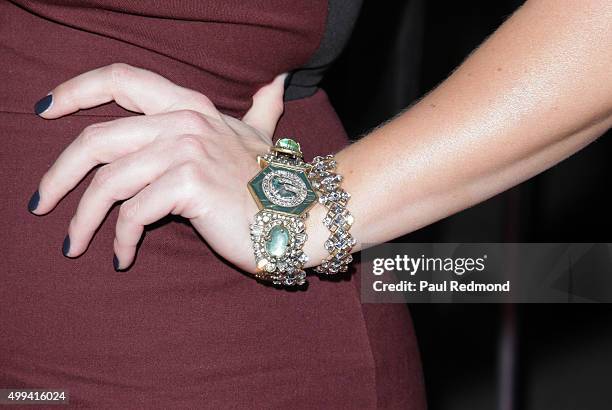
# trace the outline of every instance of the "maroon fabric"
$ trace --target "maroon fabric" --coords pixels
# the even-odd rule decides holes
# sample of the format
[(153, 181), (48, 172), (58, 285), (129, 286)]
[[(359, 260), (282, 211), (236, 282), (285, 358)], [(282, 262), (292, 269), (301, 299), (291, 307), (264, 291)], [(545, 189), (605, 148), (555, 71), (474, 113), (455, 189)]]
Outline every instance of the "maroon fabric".
[[(203, 91), (225, 112), (239, 115), (249, 107), (252, 94), (280, 72), (299, 67), (316, 49), (324, 28), (326, 4), (321, 1), (200, 1), (134, 2), (111, 0), (71, 2), (0, 4), (0, 134), (3, 140), (0, 161), (3, 261), (0, 277), (0, 388), (29, 387), (69, 389), (72, 405), (99, 408), (392, 408), (423, 409), (425, 405), (418, 349), (407, 309), (402, 305), (360, 305), (357, 276), (348, 281), (332, 282), (311, 277), (308, 291), (290, 292), (267, 287), (239, 273), (215, 255), (185, 222), (165, 220), (148, 230), (133, 269), (125, 273), (114, 273), (111, 260), (116, 207), (98, 232), (85, 255), (73, 261), (62, 256), (60, 250), (67, 225), (90, 178), (70, 193), (48, 217), (34, 217), (25, 208), (43, 173), (63, 149), (86, 125), (130, 114), (111, 104), (48, 122), (31, 114), (31, 105), (56, 84), (86, 70), (119, 61), (155, 70), (180, 84)], [(309, 156), (336, 151), (348, 142), (344, 131), (323, 91), (312, 97), (287, 103), (277, 134), (296, 136)]]

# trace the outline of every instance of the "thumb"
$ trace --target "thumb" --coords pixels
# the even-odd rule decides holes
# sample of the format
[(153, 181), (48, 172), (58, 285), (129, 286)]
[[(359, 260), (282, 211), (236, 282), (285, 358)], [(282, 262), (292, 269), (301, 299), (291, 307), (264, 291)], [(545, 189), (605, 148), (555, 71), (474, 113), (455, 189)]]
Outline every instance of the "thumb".
[(277, 123), (283, 112), (284, 108), (283, 96), (284, 94), (284, 83), (288, 73), (284, 73), (277, 76), (272, 82), (258, 90), (253, 97), (253, 104), (249, 110), (242, 119), (243, 122), (264, 133), (271, 138), (276, 127)]

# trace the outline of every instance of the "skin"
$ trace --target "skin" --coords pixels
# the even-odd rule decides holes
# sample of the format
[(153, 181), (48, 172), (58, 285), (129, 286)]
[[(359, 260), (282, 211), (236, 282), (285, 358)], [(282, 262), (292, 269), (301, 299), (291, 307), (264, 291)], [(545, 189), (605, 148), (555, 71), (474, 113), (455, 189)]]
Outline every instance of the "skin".
[(121, 270), (129, 267), (134, 260), (137, 244), (146, 226), (169, 214), (185, 216), (218, 253), (245, 270), (254, 272), (254, 265), (248, 226), (257, 208), (247, 192), (246, 183), (260, 170), (255, 159), (258, 153), (266, 152), (272, 143), (271, 136), (283, 111), (283, 86), (285, 75), (279, 75), (272, 83), (258, 91), (253, 98), (253, 106), (241, 121), (220, 113), (205, 95), (179, 86), (154, 73), (124, 64), (114, 64), (79, 75), (53, 89), (53, 104), (41, 115), (45, 118), (57, 118), (79, 110), (112, 101), (129, 110), (145, 114), (92, 125), (86, 128), (62, 153), (42, 178), (39, 185), (40, 203), (33, 213), (40, 215), (50, 212), (65, 195), (96, 165), (103, 164), (84, 193), (68, 228), (71, 245), (67, 257), (76, 257), (85, 252), (91, 238), (114, 202), (125, 200), (120, 207), (113, 247)]
[[(344, 176), (343, 188), (353, 195), (348, 207), (356, 219), (351, 232), (358, 241), (354, 251), (401, 236), (485, 200), (549, 168), (592, 142), (612, 126), (612, 3), (605, 1), (536, 0), (527, 2), (448, 78), (418, 103), (356, 143), (337, 153), (338, 172)], [(103, 164), (82, 199), (68, 229), (71, 240), (70, 258), (81, 255), (113, 202), (126, 200), (120, 207), (114, 249), (122, 269), (131, 265), (143, 227), (170, 213), (185, 216), (218, 253), (248, 273), (255, 270), (248, 228), (257, 209), (245, 185), (259, 171), (255, 156), (268, 150), (275, 125), (282, 112), (282, 75), (255, 95), (252, 109), (241, 121), (221, 114), (204, 95), (175, 85), (151, 72), (119, 63), (83, 74), (53, 89), (53, 106), (41, 116), (51, 119), (113, 100), (124, 108), (146, 114), (90, 126), (66, 149), (42, 179), (39, 188), (41, 199), (35, 214), (48, 213), (96, 164)], [(309, 237), (304, 250), (310, 257), (307, 267), (315, 266), (327, 254), (322, 245), (329, 233), (321, 222), (325, 212), (322, 206), (313, 207), (306, 225)]]

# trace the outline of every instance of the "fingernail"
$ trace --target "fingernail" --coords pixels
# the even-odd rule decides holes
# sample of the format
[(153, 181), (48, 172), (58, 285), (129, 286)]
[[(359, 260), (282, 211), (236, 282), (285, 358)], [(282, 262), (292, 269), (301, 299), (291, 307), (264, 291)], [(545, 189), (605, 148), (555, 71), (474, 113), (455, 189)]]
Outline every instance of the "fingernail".
[(67, 234), (66, 236), (63, 243), (62, 250), (63, 255), (67, 257), (70, 249), (70, 238)]
[(40, 115), (46, 111), (51, 107), (53, 100), (52, 94), (48, 94), (48, 95), (44, 97), (37, 102), (34, 107), (34, 112), (38, 115)]
[(118, 272), (120, 271), (120, 264), (118, 259), (116, 255), (114, 253), (113, 258), (113, 266), (115, 271)]
[(36, 209), (38, 206), (40, 199), (40, 195), (38, 189), (32, 196), (29, 201), (28, 204), (28, 208), (29, 212), (33, 213)]

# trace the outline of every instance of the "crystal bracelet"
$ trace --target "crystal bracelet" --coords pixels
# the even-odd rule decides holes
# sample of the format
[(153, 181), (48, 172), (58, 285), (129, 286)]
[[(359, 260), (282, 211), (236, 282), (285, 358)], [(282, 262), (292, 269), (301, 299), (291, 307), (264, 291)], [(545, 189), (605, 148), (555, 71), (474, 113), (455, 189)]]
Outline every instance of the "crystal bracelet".
[(318, 156), (313, 159), (308, 175), (309, 180), (319, 197), (319, 202), (328, 209), (323, 222), (331, 233), (324, 245), (329, 254), (327, 258), (323, 259), (321, 264), (313, 269), (317, 272), (325, 274), (335, 274), (348, 271), (348, 265), (352, 260), (351, 251), (356, 242), (349, 232), (354, 220), (352, 216), (346, 207), (351, 196), (339, 186), (343, 177), (335, 173), (336, 163), (333, 155)]

